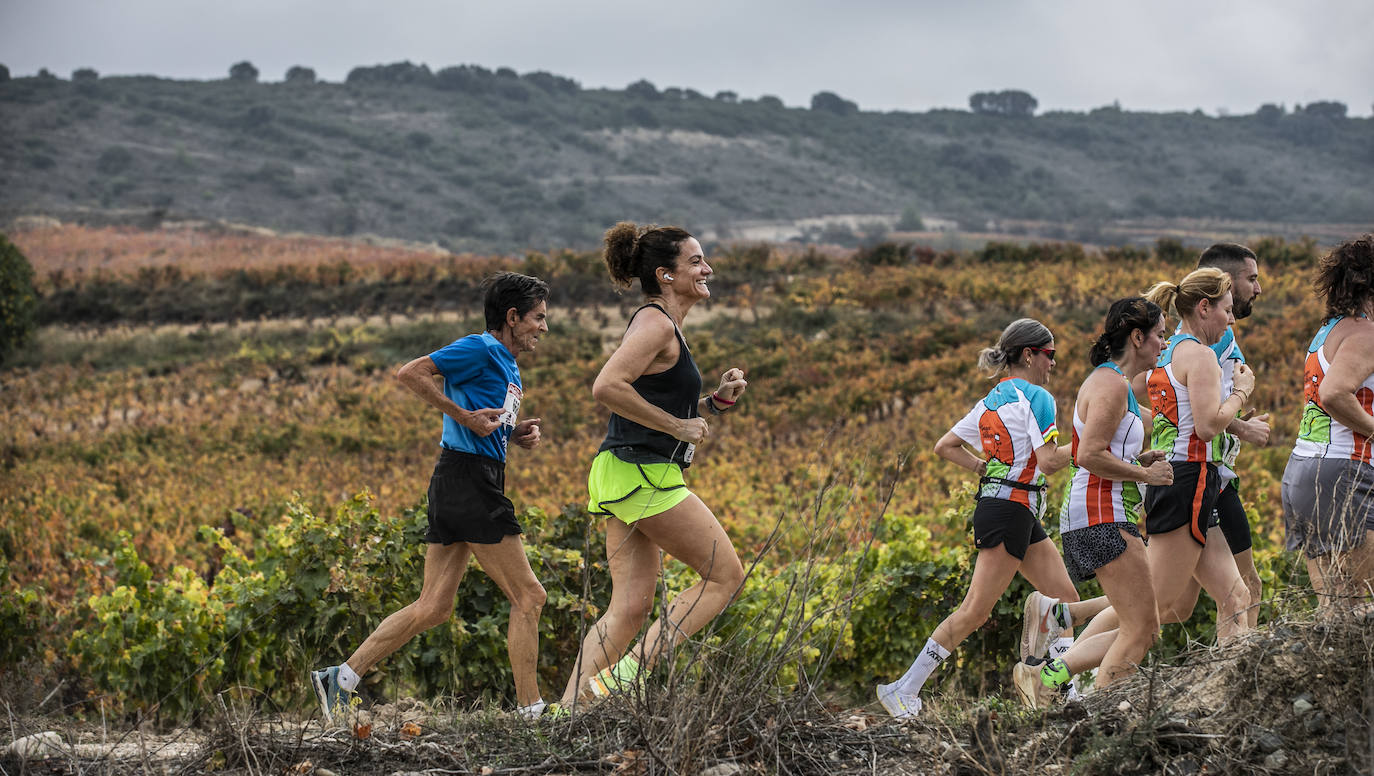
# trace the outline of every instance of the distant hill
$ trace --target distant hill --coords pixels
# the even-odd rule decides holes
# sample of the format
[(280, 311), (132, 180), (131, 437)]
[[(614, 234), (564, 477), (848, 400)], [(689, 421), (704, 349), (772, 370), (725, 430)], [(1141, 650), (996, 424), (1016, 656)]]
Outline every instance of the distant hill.
[(711, 238), (794, 235), (843, 243), (871, 231), (920, 229), (920, 219), (977, 230), (1008, 221), (1068, 224), (1064, 237), (1091, 237), (1119, 220), (1211, 218), (1282, 224), (1374, 223), (1374, 119), (1349, 118), (1338, 103), (1316, 103), (1296, 112), (1269, 105), (1253, 115), (1216, 118), (1196, 113), (1135, 113), (1112, 108), (1029, 117), (947, 110), (918, 113), (866, 113), (839, 96), (820, 92), (810, 108), (787, 108), (777, 98), (741, 99), (637, 82), (622, 90), (586, 89), (562, 76), (465, 66), (438, 70), (402, 63), (353, 70), (345, 84), (316, 82), (303, 68), (285, 83), (260, 83), (240, 67), (224, 81), (179, 81), (148, 77), (105, 77), (79, 70), (72, 82), (47, 75), (0, 81), (0, 221), (34, 214), (94, 222), (111, 217), (220, 219), (295, 231), (339, 235), (369, 233), (436, 243), (451, 250), (507, 251), (593, 244), (608, 225), (622, 218), (682, 223)]

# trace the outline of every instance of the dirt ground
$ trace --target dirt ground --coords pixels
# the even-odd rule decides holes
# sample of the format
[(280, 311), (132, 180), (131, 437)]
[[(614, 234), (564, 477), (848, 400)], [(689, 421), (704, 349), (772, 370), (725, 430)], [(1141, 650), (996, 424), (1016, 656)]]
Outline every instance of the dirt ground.
[(1197, 647), (1174, 665), (1148, 664), (1137, 676), (1112, 689), (1087, 693), (1082, 701), (1036, 712), (1000, 698), (966, 699), (935, 696), (921, 720), (894, 722), (877, 708), (836, 708), (805, 693), (740, 702), (738, 694), (711, 696), (646, 687), (642, 696), (605, 702), (574, 716), (527, 723), (508, 714), (406, 700), (358, 711), (344, 727), (325, 727), (313, 716), (273, 714), (222, 694), (214, 699), (218, 709), (195, 728), (160, 731), (38, 717), (9, 717), (10, 745), (0, 755), (0, 774), (401, 774), (583, 774), (744, 776), (748, 774), (1112, 774), (1374, 774), (1374, 615), (1327, 623), (1289, 622), (1269, 625), (1224, 647)]

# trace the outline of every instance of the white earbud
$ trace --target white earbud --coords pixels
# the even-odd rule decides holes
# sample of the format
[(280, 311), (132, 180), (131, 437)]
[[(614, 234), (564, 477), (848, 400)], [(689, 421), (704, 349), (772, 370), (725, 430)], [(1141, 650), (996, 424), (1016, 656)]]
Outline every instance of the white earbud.
[(670, 275), (665, 274), (663, 277), (665, 281), (672, 281), (673, 277)]

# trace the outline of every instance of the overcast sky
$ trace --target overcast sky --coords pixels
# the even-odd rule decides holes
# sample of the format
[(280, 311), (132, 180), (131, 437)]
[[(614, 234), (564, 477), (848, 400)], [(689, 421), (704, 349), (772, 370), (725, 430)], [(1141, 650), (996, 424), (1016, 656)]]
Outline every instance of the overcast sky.
[(341, 81), (351, 67), (408, 60), (435, 68), (458, 64), (548, 71), (576, 79), (586, 87), (620, 87), (644, 77), (659, 87), (689, 87), (708, 94), (731, 89), (746, 98), (772, 94), (803, 107), (817, 90), (833, 91), (869, 110), (966, 108), (972, 91), (1023, 88), (1040, 100), (1040, 110), (1084, 110), (1118, 101), (1128, 110), (1250, 113), (1264, 102), (1345, 101), (1352, 115), (1369, 115), (1374, 97), (1374, 3), (1369, 0), (802, 0), (699, 0), (669, 4), (627, 0), (213, 0), (0, 0), (0, 60), (14, 76), (33, 75), (42, 66), (65, 78), (77, 67), (93, 67), (103, 75), (149, 74), (190, 79), (224, 78), (231, 64), (247, 58), (267, 80), (280, 80), (290, 65), (312, 66), (323, 80)]

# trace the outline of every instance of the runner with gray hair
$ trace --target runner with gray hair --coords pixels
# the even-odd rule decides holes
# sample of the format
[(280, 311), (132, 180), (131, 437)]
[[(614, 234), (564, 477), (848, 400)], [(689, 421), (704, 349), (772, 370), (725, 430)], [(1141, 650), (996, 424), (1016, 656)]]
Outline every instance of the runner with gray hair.
[(980, 475), (977, 502), (972, 518), (977, 556), (969, 589), (959, 607), (939, 624), (904, 675), (892, 683), (876, 686), (878, 700), (895, 719), (917, 717), (924, 703), (918, 694), (927, 680), (952, 651), (989, 618), (993, 608), (1019, 571), (1043, 595), (1029, 605), (1048, 636), (1072, 636), (1072, 619), (1087, 620), (1106, 606), (1104, 598), (1081, 603), (1061, 557), (1039, 521), (1045, 507), (1046, 474), (1060, 470), (1070, 461), (1070, 447), (1057, 445), (1056, 402), (1043, 386), (1055, 364), (1054, 339), (1048, 328), (1033, 319), (1020, 319), (1007, 326), (996, 344), (980, 352), (978, 366), (994, 376), (1006, 368), (1009, 373), (973, 409), (935, 444), (936, 454)]
[(414, 602), (387, 617), (344, 663), (311, 672), (309, 676), (326, 720), (339, 723), (352, 703), (360, 680), (373, 666), (422, 632), (452, 618), (455, 597), (470, 560), (474, 557), (511, 602), (508, 646), (520, 716), (537, 719), (545, 708), (538, 685), (538, 622), (547, 594), (530, 567), (512, 502), (505, 496), (505, 465), (509, 442), (530, 450), (541, 442), (540, 418), (518, 419), (524, 391), (516, 358), (534, 350), (547, 325), (548, 285), (536, 277), (501, 271), (483, 281), (486, 332), (465, 336), (433, 352), (408, 362), (397, 371), (396, 378), (406, 388), (443, 415), (440, 451), (429, 485), (427, 542), (421, 593)]

